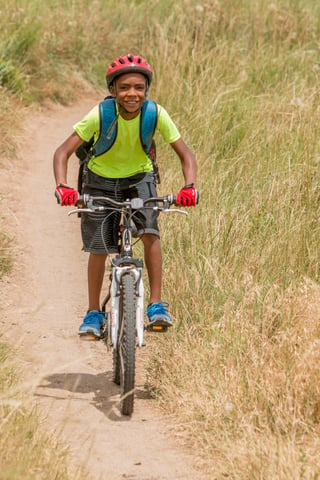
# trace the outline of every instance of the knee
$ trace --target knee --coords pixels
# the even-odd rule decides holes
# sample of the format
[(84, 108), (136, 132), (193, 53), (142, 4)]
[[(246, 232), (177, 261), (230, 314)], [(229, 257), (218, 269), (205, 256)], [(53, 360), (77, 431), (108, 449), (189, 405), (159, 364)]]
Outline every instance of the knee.
[(158, 236), (154, 234), (143, 234), (141, 237), (142, 243), (143, 241), (144, 246), (149, 246), (153, 245), (157, 243), (160, 243), (160, 240)]

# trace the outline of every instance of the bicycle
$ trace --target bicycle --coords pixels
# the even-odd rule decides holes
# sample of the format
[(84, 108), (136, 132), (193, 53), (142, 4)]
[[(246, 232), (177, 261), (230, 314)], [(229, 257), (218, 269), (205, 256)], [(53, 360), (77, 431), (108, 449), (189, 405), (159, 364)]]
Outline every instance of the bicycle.
[[(113, 381), (120, 386), (120, 410), (123, 415), (132, 415), (134, 406), (135, 370), (135, 356), (136, 346), (141, 348), (144, 344), (144, 331), (165, 332), (168, 327), (163, 325), (144, 325), (144, 288), (142, 274), (144, 260), (134, 257), (133, 252), (134, 224), (132, 219), (136, 211), (145, 208), (151, 208), (163, 212), (173, 212), (188, 215), (187, 211), (169, 208), (176, 204), (176, 198), (172, 194), (161, 197), (152, 197), (145, 200), (137, 198), (120, 202), (104, 196), (91, 196), (84, 193), (77, 202), (78, 209), (69, 211), (68, 215), (75, 213), (80, 214), (86, 212), (120, 211), (121, 217), (119, 236), (119, 253), (111, 261), (111, 268), (109, 290), (102, 304), (102, 311), (105, 313), (101, 336), (113, 350)], [(108, 255), (108, 250), (103, 237), (103, 228), (101, 228), (102, 238)], [(110, 311), (106, 311), (108, 302), (110, 302)]]

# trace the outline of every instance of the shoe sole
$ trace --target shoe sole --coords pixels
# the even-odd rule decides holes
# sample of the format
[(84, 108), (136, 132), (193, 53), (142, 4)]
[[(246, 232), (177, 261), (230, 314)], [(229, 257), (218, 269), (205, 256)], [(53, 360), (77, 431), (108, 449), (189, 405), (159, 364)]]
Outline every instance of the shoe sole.
[(98, 340), (102, 338), (101, 334), (97, 335), (93, 330), (89, 330), (85, 331), (82, 331), (78, 332), (79, 336), (84, 338), (87, 337), (93, 337)]
[(163, 326), (170, 327), (172, 326), (172, 322), (170, 322), (162, 318), (160, 318), (151, 322), (150, 320), (149, 325), (150, 326)]

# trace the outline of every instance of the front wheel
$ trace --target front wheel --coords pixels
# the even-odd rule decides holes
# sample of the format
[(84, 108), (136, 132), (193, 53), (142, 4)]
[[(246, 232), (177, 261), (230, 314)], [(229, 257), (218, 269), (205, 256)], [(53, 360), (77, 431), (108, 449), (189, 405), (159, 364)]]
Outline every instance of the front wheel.
[(120, 362), (120, 377), (121, 399), (121, 413), (124, 415), (131, 415), (133, 411), (134, 401), (135, 366), (136, 334), (136, 304), (135, 277), (130, 273), (122, 275), (121, 286), (120, 311), (120, 330), (119, 346)]
[(117, 346), (113, 348), (113, 370), (112, 379), (115, 384), (120, 385), (120, 356), (118, 346)]

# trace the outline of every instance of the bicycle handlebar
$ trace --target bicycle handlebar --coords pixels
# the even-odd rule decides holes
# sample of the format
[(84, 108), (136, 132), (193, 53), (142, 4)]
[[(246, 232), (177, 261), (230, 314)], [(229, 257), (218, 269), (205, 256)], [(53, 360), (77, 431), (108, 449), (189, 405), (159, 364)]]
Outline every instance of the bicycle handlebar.
[[(102, 196), (92, 196), (88, 194), (80, 195), (75, 204), (78, 208), (69, 212), (68, 215), (75, 213), (101, 211), (107, 210), (108, 206), (117, 209), (129, 209), (138, 210), (144, 208), (150, 208), (164, 212), (168, 211), (189, 215), (186, 211), (178, 209), (169, 209), (173, 205), (177, 205), (176, 201), (176, 197), (172, 194), (160, 197), (151, 197), (147, 199), (134, 198), (123, 201), (117, 201), (108, 197)], [(158, 204), (148, 207), (146, 206), (152, 202)], [(105, 203), (107, 205), (101, 205), (101, 202)], [(96, 202), (100, 202), (100, 205), (97, 205)]]
[(87, 206), (92, 205), (97, 201), (106, 203), (113, 207), (124, 208), (129, 207), (133, 209), (140, 209), (149, 203), (155, 202), (160, 203), (165, 206), (166, 205), (170, 206), (174, 204), (176, 205), (176, 197), (171, 194), (161, 197), (151, 197), (147, 199), (138, 198), (134, 198), (123, 201), (118, 201), (108, 197), (102, 196), (92, 196), (88, 194), (80, 195), (76, 205), (82, 205)]

